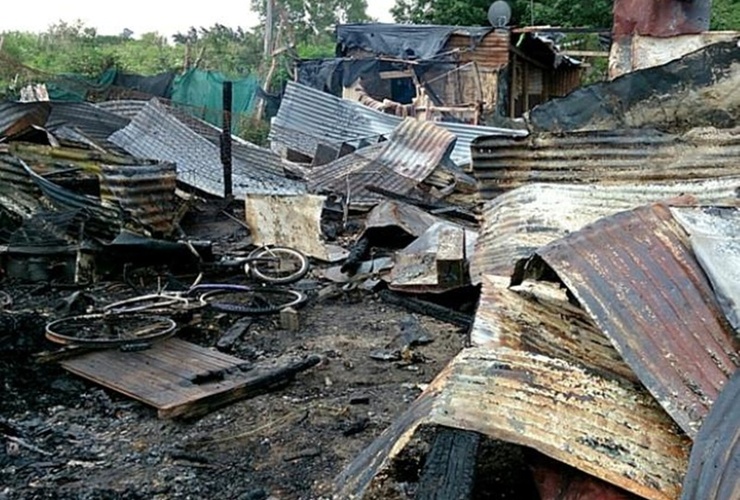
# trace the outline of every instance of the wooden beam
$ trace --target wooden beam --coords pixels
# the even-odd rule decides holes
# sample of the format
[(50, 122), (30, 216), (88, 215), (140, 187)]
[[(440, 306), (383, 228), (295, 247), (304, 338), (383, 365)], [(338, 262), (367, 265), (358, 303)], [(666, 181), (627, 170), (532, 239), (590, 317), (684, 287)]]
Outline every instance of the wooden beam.
[(381, 79), (385, 80), (389, 79), (393, 79), (412, 78), (413, 73), (409, 70), (396, 70), (394, 71), (388, 71), (380, 72), (379, 75)]
[(567, 50), (560, 53), (567, 56), (580, 57), (600, 57), (609, 58), (610, 53), (606, 51), (599, 51), (577, 50)]

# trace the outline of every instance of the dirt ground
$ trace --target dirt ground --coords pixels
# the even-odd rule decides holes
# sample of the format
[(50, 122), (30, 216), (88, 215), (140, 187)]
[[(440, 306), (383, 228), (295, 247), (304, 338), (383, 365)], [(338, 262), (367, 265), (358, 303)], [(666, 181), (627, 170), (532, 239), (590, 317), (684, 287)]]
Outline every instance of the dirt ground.
[[(386, 304), (372, 293), (351, 300), (343, 295), (319, 303), (314, 297), (301, 312), (301, 329), (295, 333), (281, 329), (276, 316), (258, 320), (234, 346), (232, 354), (258, 364), (279, 364), (317, 353), (324, 359), (320, 365), (298, 375), (285, 389), (228, 405), (194, 421), (159, 420), (154, 409), (65, 372), (56, 364), (37, 364), (31, 354), (54, 346), (43, 339), (43, 327), (48, 318), (56, 317), (72, 289), (4, 285), (3, 289), (13, 297), (13, 311), (25, 311), (21, 318), (23, 338), (0, 338), (0, 377), (2, 385), (0, 404), (0, 499), (159, 499), (180, 498), (259, 499), (326, 499), (335, 476), (367, 445), (389, 425), (463, 346), (467, 335), (460, 328)], [(371, 353), (398, 345), (401, 324), (416, 324), (431, 342), (413, 348), (413, 360), (387, 361), (372, 359)], [(211, 347), (237, 317), (209, 312), (198, 325), (183, 329), (180, 338)], [(85, 296), (91, 301), (132, 294), (124, 284), (99, 284)], [(317, 281), (306, 281), (306, 288), (316, 287)]]

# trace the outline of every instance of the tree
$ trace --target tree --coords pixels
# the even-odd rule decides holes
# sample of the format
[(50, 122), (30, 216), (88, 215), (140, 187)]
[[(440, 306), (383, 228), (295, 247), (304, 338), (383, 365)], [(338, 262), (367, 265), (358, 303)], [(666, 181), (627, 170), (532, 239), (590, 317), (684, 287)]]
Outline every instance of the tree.
[(242, 76), (252, 72), (259, 66), (261, 59), (260, 49), (262, 36), (259, 30), (244, 31), (240, 28), (234, 29), (218, 24), (209, 28), (201, 27), (197, 29), (193, 26), (185, 33), (179, 33), (173, 36), (175, 43), (189, 52), (191, 64), (198, 63), (198, 67), (202, 69), (220, 71), (229, 76), (234, 77)]

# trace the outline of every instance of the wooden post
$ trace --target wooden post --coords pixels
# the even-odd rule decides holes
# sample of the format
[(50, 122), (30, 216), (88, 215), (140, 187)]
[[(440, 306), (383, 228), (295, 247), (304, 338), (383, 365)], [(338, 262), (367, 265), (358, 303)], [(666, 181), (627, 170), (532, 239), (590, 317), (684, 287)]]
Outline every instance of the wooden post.
[(232, 170), (232, 153), (231, 130), (231, 125), (233, 85), (231, 81), (225, 81), (223, 84), (223, 109), (222, 130), (220, 146), (221, 146), (221, 159), (223, 166), (224, 197), (228, 199), (233, 196)]

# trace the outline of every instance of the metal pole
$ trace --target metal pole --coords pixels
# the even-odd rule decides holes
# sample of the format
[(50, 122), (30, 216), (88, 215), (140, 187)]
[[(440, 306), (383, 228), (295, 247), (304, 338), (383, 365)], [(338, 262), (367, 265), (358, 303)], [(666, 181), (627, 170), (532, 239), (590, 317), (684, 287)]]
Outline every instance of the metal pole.
[(223, 106), (222, 129), (220, 145), (221, 159), (223, 167), (223, 172), (224, 198), (231, 198), (233, 194), (232, 171), (232, 155), (231, 126), (232, 104), (233, 87), (231, 81), (225, 81), (223, 84)]

